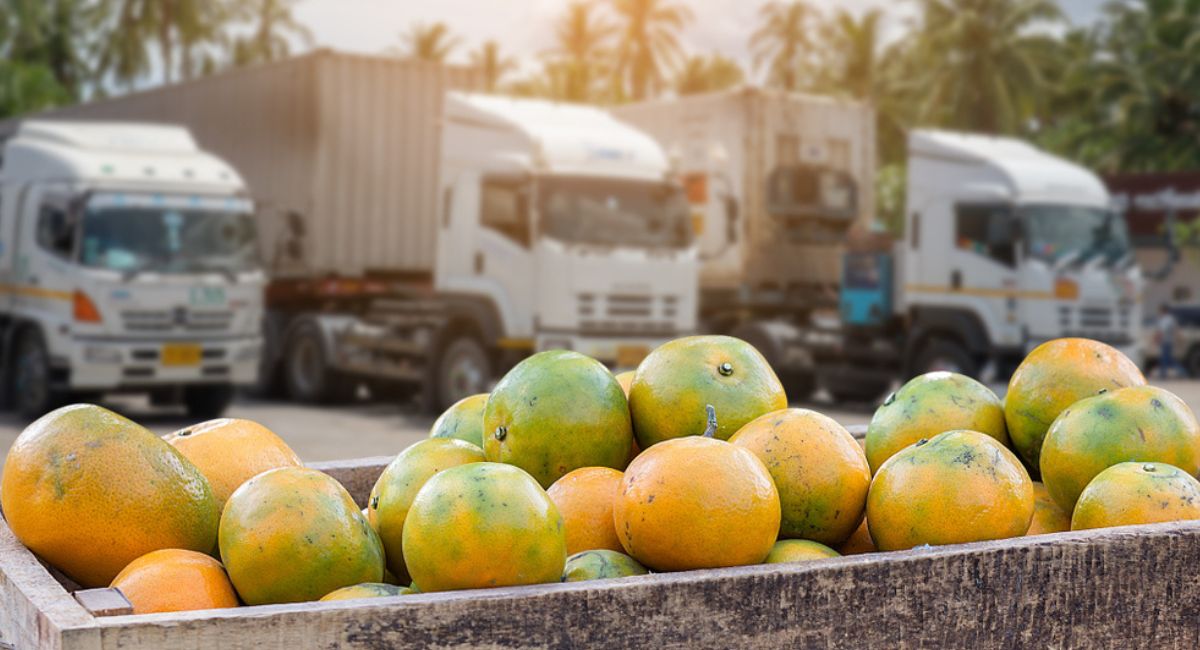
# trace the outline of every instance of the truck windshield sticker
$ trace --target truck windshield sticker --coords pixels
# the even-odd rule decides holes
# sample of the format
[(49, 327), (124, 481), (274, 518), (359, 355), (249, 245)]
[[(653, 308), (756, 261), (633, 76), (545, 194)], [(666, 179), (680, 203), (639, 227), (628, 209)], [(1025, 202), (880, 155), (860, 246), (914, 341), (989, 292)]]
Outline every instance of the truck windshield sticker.
[(170, 209), (194, 209), (198, 208), (213, 211), (223, 211), (245, 213), (253, 211), (253, 203), (249, 199), (238, 197), (218, 196), (143, 194), (99, 193), (92, 196), (88, 205), (94, 209), (117, 207), (164, 207)]

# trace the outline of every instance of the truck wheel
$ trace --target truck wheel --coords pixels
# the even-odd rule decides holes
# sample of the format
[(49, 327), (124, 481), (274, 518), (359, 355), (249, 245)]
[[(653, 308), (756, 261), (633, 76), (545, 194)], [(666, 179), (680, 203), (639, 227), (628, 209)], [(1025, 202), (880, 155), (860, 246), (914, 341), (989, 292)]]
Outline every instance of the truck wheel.
[(228, 407), (234, 398), (234, 388), (230, 385), (218, 384), (220, 385), (198, 385), (185, 387), (183, 393), (183, 401), (189, 418), (193, 420), (207, 420), (220, 417)]
[(817, 379), (814, 372), (810, 369), (799, 367), (788, 367), (783, 364), (783, 347), (777, 336), (773, 336), (767, 326), (761, 323), (746, 323), (732, 331), (731, 336), (742, 339), (757, 349), (772, 367), (783, 385), (789, 401), (804, 401), (811, 398), (817, 387)]
[(25, 417), (37, 418), (59, 405), (66, 396), (53, 387), (49, 357), (42, 335), (38, 331), (30, 329), (23, 333), (16, 344), (12, 368), (11, 399), (18, 412)]
[(979, 365), (963, 346), (954, 341), (947, 339), (930, 339), (922, 348), (916, 359), (913, 369), (915, 374), (923, 374), (928, 372), (941, 371), (955, 372), (977, 379), (980, 370)]
[(314, 324), (301, 324), (290, 336), (285, 350), (284, 371), (286, 385), (289, 397), (294, 401), (312, 403), (326, 403), (345, 400), (352, 396), (355, 384), (342, 374), (329, 368), (327, 353), (320, 331)]
[(839, 404), (846, 403), (875, 403), (888, 389), (890, 382), (879, 380), (866, 380), (860, 379), (833, 380), (827, 379), (822, 381), (822, 386), (834, 401)]
[(493, 375), (493, 364), (487, 351), (479, 340), (469, 335), (460, 335), (450, 340), (442, 349), (442, 353), (437, 361), (437, 373), (434, 384), (435, 391), (431, 405), (433, 409), (440, 413), (459, 400), (468, 396), (489, 391)]

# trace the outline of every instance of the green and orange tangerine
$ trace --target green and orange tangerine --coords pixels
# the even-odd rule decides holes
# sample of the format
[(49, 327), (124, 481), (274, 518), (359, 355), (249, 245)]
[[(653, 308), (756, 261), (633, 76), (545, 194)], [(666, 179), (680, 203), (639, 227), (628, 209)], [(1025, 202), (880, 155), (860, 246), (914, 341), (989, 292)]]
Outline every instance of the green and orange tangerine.
[(382, 472), (368, 498), (367, 510), (385, 550), (388, 570), (401, 582), (408, 582), (408, 574), (404, 563), (403, 544), (403, 530), (410, 507), (418, 492), (431, 477), (444, 470), (466, 464), (486, 461), (482, 449), (466, 441), (448, 437), (422, 440), (401, 451)]
[(355, 585), (340, 588), (321, 597), (319, 601), (334, 601), (386, 597), (399, 596), (413, 593), (410, 588), (383, 583), (362, 583)]
[(339, 588), (366, 582), (380, 582), (384, 574), (384, 551), (379, 539), (345, 488), (327, 474), (307, 468), (279, 468), (262, 473), (242, 484), (231, 496), (222, 515), (219, 536), (220, 555), (231, 580), (244, 602), (249, 605), (313, 601)]
[(1002, 403), (990, 389), (972, 378), (954, 372), (931, 372), (913, 378), (886, 399), (875, 412), (868, 427), (865, 442), (867, 459), (873, 472), (895, 453), (923, 438), (927, 439), (948, 430), (965, 429), (985, 433), (1006, 446), (1009, 442)]
[(638, 367), (629, 392), (629, 404), (638, 443), (643, 450), (662, 441), (685, 436), (697, 436), (706, 429), (705, 406), (712, 404), (719, 416), (719, 427), (715, 434), (716, 439), (727, 440), (748, 422), (767, 413), (787, 408), (787, 399), (782, 384), (764, 357), (750, 343), (728, 336), (706, 335), (680, 338), (662, 345), (651, 353)]
[(1151, 386), (1135, 386), (1106, 392), (1074, 403), (1057, 418), (1047, 433), (1040, 458), (1042, 479), (1052, 498), (1065, 512), (1072, 512), (1079, 495), (1092, 479), (1105, 469), (1118, 463), (1129, 461), (1168, 463), (1194, 475), (1200, 471), (1200, 424), (1191, 410), (1180, 398), (1162, 388)]
[(1011, 377), (1004, 403), (1008, 434), (1013, 447), (1033, 473), (1039, 470), (1042, 445), (1048, 430), (1060, 413), (1079, 400), (1096, 395), (1102, 390), (1112, 390), (1145, 384), (1145, 378), (1135, 363), (1118, 350), (1104, 343), (1085, 338), (1060, 338), (1043, 343), (1028, 354)]
[(623, 553), (607, 549), (594, 549), (579, 552), (569, 556), (565, 566), (562, 581), (567, 582), (617, 578), (649, 574), (648, 570), (633, 558)]
[(941, 433), (931, 439), (918, 441), (885, 461), (873, 479), (867, 499), (868, 531), (880, 551), (902, 550), (922, 545), (942, 545), (1023, 536), (1029, 528), (1034, 509), (1033, 483), (1016, 456), (993, 438), (978, 432), (961, 430)]
[(707, 427), (703, 436), (686, 436), (667, 440), (645, 450), (626, 469), (613, 510), (615, 527), (626, 552), (653, 571), (672, 571), (756, 564), (762, 562), (777, 538), (781, 519), (779, 493), (765, 464), (748, 449), (711, 437), (719, 425), (709, 405)]
[(807, 539), (833, 545), (846, 541), (862, 521), (871, 475), (864, 453), (851, 434), (831, 418), (807, 409), (790, 408), (763, 415), (742, 427), (728, 442), (752, 451), (767, 467), (779, 492), (781, 511), (780, 537)]
[(1070, 522), (1071, 515), (1063, 510), (1052, 498), (1042, 482), (1034, 482), (1035, 506), (1034, 514), (1029, 528), (1025, 535), (1029, 536), (1068, 531), (1071, 527)]
[(519, 363), (500, 380), (487, 401), (484, 419), (484, 451), (488, 461), (514, 465), (528, 472), (544, 489), (573, 469), (593, 466), (620, 469), (627, 464), (633, 439), (628, 403), (618, 382), (604, 366), (590, 357), (571, 351), (551, 350), (536, 354)]
[(221, 513), (210, 484), (200, 470), (178, 450), (143, 427), (105, 408), (79, 403), (52, 411), (27, 426), (14, 442), (5, 459), (0, 494), (4, 518), (18, 540), (42, 558), (85, 587), (106, 587), (127, 564), (155, 550), (174, 548), (209, 553), (214, 547)]
[(1112, 466), (1099, 473), (1087, 486), (1081, 494), (1071, 518), (1071, 529), (1076, 530), (1129, 525), (1160, 523), (1200, 519), (1200, 481), (1180, 468), (1164, 463), (1123, 462)]
[(475, 445), (483, 449), (483, 420), (484, 412), (489, 395), (485, 393), (466, 397), (453, 404), (435, 420), (430, 431), (430, 438), (455, 438)]
[(419, 491), (410, 508), (403, 532), (404, 559), (415, 584), (424, 593), (439, 591), (559, 582), (567, 557), (563, 520), (555, 505), (533, 477), (519, 468), (499, 463), (485, 462), (461, 465), (436, 474)]
[(767, 564), (776, 563), (790, 563), (838, 557), (842, 554), (827, 546), (813, 540), (787, 539), (776, 542), (763, 562)]

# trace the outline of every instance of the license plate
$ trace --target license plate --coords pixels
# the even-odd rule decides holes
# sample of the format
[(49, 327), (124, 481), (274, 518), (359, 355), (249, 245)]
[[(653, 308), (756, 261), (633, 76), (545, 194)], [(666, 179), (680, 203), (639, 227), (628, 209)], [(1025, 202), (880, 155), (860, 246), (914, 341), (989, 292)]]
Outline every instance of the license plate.
[(620, 368), (634, 368), (639, 365), (644, 358), (649, 354), (649, 348), (646, 346), (618, 346), (616, 364)]
[(202, 357), (202, 346), (193, 344), (167, 344), (162, 346), (160, 357), (162, 365), (167, 366), (194, 366), (200, 364)]

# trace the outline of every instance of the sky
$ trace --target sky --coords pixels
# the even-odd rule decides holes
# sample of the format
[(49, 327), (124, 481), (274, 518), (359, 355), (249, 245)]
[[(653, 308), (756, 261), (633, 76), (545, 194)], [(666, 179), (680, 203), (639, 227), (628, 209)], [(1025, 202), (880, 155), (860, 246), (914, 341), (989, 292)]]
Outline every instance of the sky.
[[(451, 60), (465, 62), (468, 51), (489, 38), (500, 42), (503, 50), (524, 60), (526, 69), (537, 55), (551, 46), (554, 22), (569, 0), (300, 0), (295, 9), (298, 18), (312, 29), (318, 46), (376, 54), (400, 42), (400, 35), (415, 23), (445, 22), (464, 42)], [(684, 32), (685, 45), (695, 52), (720, 52), (746, 65), (752, 61), (747, 42), (748, 36), (756, 27), (758, 9), (767, 0), (683, 0), (692, 8), (695, 19)], [(1073, 24), (1085, 24), (1096, 19), (1103, 0), (1058, 0)], [(873, 7), (886, 7), (901, 4), (892, 0), (813, 0), (813, 4), (831, 10), (839, 6), (858, 12)], [(903, 16), (893, 9), (892, 29), (898, 29)]]

